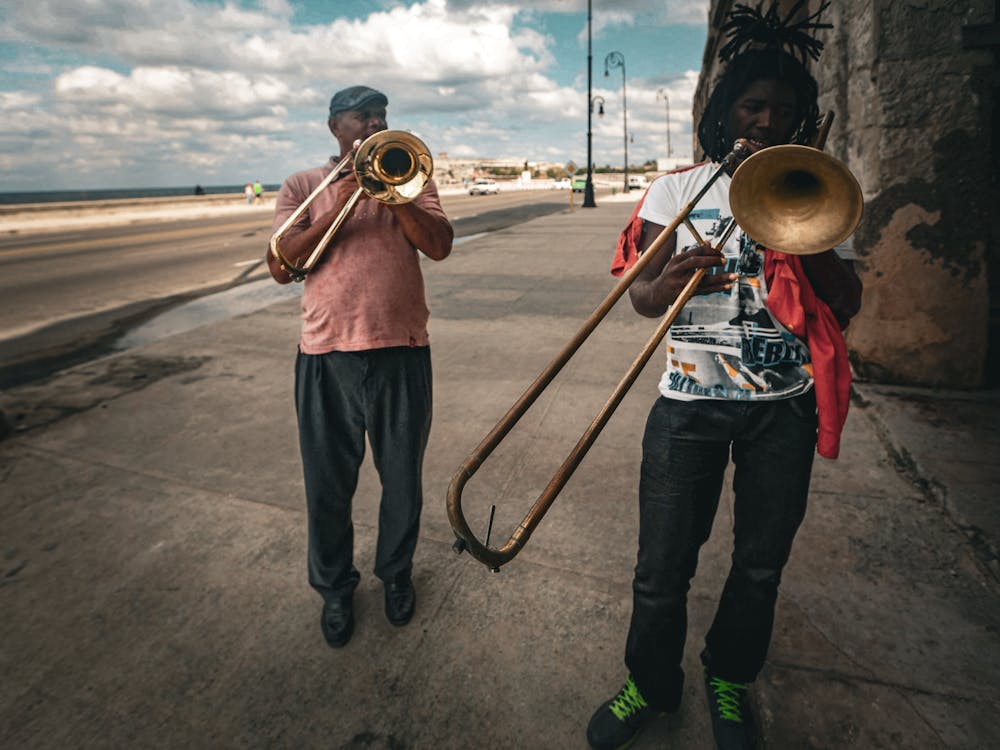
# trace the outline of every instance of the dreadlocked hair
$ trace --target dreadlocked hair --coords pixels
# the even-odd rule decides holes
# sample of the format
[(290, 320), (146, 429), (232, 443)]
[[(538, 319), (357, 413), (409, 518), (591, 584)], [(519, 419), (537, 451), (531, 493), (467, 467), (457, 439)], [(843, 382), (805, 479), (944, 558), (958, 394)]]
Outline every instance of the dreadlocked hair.
[(719, 57), (724, 62), (748, 50), (755, 44), (768, 48), (783, 49), (804, 62), (807, 55), (816, 61), (824, 45), (809, 33), (819, 29), (832, 28), (832, 24), (819, 22), (819, 18), (829, 5), (831, 0), (826, 0), (815, 13), (795, 22), (791, 21), (808, 0), (798, 0), (783, 20), (778, 13), (778, 4), (775, 0), (766, 13), (761, 13), (762, 1), (755, 8), (742, 4), (736, 5), (721, 30), (731, 39), (720, 49)]
[(832, 24), (819, 22), (818, 18), (829, 5), (829, 0), (822, 3), (817, 11), (799, 21), (791, 22), (808, 0), (799, 0), (783, 19), (778, 13), (776, 0), (767, 11), (762, 13), (763, 1), (754, 8), (743, 4), (736, 5), (721, 30), (729, 39), (719, 52), (720, 60), (727, 64), (725, 72), (713, 90), (698, 127), (699, 142), (706, 157), (719, 162), (729, 153), (732, 147), (726, 125), (730, 107), (754, 81), (765, 79), (785, 81), (791, 85), (796, 96), (797, 110), (791, 143), (808, 144), (817, 131), (818, 109), (818, 85), (806, 66), (806, 58), (817, 59), (824, 45), (810, 34), (817, 29), (832, 28)]

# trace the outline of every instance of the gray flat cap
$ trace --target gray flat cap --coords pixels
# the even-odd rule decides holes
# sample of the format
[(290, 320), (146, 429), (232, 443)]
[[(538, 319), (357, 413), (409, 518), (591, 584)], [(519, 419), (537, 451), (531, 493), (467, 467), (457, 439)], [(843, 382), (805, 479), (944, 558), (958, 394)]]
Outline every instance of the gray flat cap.
[(329, 113), (331, 117), (341, 112), (356, 109), (365, 104), (376, 103), (382, 106), (386, 106), (388, 102), (387, 97), (382, 93), (372, 88), (362, 85), (358, 85), (341, 90), (334, 94), (330, 102)]

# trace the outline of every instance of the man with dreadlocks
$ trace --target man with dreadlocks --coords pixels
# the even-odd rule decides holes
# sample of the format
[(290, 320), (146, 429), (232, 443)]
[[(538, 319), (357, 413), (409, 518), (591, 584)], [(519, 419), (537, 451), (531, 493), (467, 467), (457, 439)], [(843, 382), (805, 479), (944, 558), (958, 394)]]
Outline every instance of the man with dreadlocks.
[[(633, 609), (624, 658), (630, 674), (620, 692), (598, 708), (588, 725), (588, 742), (596, 750), (626, 747), (653, 717), (679, 709), (684, 681), (682, 661), (687, 629), (686, 599), (700, 548), (710, 535), (730, 454), (734, 464), (734, 547), (730, 571), (701, 655), (714, 735), (719, 748), (753, 748), (757, 734), (747, 699), (748, 687), (763, 666), (771, 637), (779, 581), (805, 510), (814, 450), (836, 458), (850, 384), (842, 328), (860, 307), (861, 285), (851, 266), (832, 251), (810, 256), (792, 256), (767, 250), (738, 231), (720, 252), (709, 245), (733, 220), (728, 201), (729, 175), (722, 175), (688, 217), (706, 240), (701, 246), (682, 225), (630, 287), (631, 303), (642, 316), (661, 317), (698, 268), (709, 271), (669, 331), (667, 366), (645, 428), (639, 490), (639, 545), (633, 583)], [(819, 12), (795, 23), (802, 1), (786, 16), (738, 5), (723, 28), (730, 40), (719, 56), (729, 65), (713, 91), (697, 133), (707, 158), (720, 163), (741, 138), (749, 153), (784, 143), (809, 143), (817, 127), (817, 84), (805, 66), (806, 56), (817, 57), (823, 45), (808, 32), (830, 26), (816, 22)], [(622, 237), (613, 273), (620, 273), (644, 251), (712, 176), (719, 165), (707, 162), (655, 180)]]

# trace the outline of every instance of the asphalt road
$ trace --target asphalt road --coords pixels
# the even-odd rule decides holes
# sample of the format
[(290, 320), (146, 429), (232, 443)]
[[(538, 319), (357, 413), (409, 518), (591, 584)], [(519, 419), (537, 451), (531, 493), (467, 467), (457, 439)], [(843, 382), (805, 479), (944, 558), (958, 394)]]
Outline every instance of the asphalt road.
[[(13, 233), (0, 239), (0, 389), (39, 378), (55, 370), (105, 353), (113, 342), (131, 328), (182, 302), (266, 277), (262, 259), (271, 230), (269, 215), (258, 211), (252, 217), (165, 221), (19, 236)], [(488, 196), (444, 195), (441, 200), (460, 238), (488, 232), (568, 208), (570, 195), (564, 191), (514, 191)]]

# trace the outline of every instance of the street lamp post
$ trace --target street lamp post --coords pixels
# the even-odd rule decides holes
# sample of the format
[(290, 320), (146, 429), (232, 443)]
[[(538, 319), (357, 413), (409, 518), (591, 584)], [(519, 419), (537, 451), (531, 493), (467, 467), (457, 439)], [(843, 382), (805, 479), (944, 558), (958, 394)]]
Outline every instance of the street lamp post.
[(621, 67), (622, 71), (623, 103), (624, 147), (624, 191), (629, 192), (628, 173), (628, 143), (627, 110), (626, 78), (625, 59), (623, 54), (617, 51), (609, 52), (605, 59), (605, 77), (609, 77), (611, 68)]
[(666, 91), (662, 88), (658, 90), (657, 97), (658, 99), (662, 97), (666, 104), (666, 124), (667, 146), (667, 153), (668, 161), (672, 156), (672, 152), (670, 134), (670, 110), (669, 97)]
[(585, 186), (582, 207), (596, 207), (592, 176), (592, 116), (593, 110), (592, 87), (592, 59), (591, 36), (591, 0), (587, 1), (588, 55), (587, 59), (588, 73), (588, 118), (587, 141), (587, 168)]
[[(598, 117), (603, 117), (605, 113), (604, 107), (605, 101), (604, 96), (596, 95), (591, 98), (589, 105), (590, 118), (593, 113), (596, 105)], [(588, 164), (588, 184), (592, 185), (592, 177), (593, 163), (591, 160)], [(593, 187), (591, 187), (591, 194), (593, 197)], [(588, 148), (588, 157), (590, 156), (590, 152)]]

